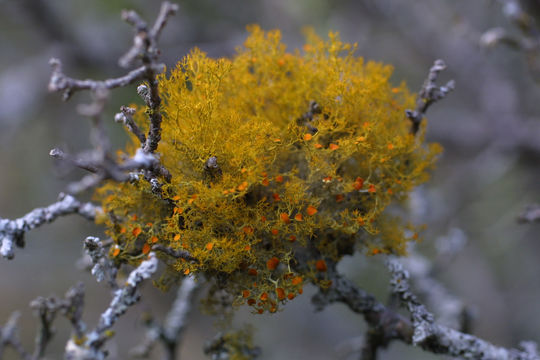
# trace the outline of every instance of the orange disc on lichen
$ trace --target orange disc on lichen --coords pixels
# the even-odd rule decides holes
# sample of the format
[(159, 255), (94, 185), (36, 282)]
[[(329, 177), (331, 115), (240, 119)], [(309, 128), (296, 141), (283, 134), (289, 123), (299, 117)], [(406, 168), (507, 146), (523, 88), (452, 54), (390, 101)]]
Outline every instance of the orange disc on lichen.
[(242, 293), (243, 298), (248, 298), (250, 295), (250, 291), (248, 290), (243, 290)]
[(298, 285), (302, 283), (303, 281), (302, 277), (298, 276), (292, 279), (292, 285)]
[(242, 182), (239, 186), (238, 184), (237, 190), (239, 191), (243, 191), (248, 187), (248, 183), (246, 181)]
[(301, 213), (297, 213), (294, 218), (297, 221), (303, 221), (303, 215)]
[(143, 254), (148, 254), (150, 252), (151, 248), (149, 244), (147, 243), (146, 242), (143, 246), (142, 251)]
[(142, 232), (141, 228), (139, 227), (135, 227), (132, 231), (133, 236), (136, 237)]
[(358, 190), (362, 189), (364, 181), (362, 178), (359, 177), (358, 176), (353, 184), (353, 188), (356, 190)]
[(278, 298), (280, 300), (284, 300), (285, 298), (285, 292), (283, 288), (276, 288), (277, 299)]
[(284, 179), (282, 175), (279, 175), (275, 177), (275, 181), (279, 183), (283, 182)]
[(280, 262), (280, 260), (276, 257), (271, 257), (267, 262), (267, 268), (270, 270), (275, 270), (279, 264)]
[(151, 237), (150, 242), (153, 243), (153, 244), (158, 242), (158, 238), (156, 236), (152, 236), (154, 237)]
[(321, 259), (316, 261), (315, 266), (317, 270), (317, 271), (322, 272), (326, 272), (327, 270), (327, 265), (325, 261)]
[(211, 241), (210, 243), (207, 243), (205, 247), (207, 251), (208, 250), (209, 251), (213, 249), (214, 245)]
[(281, 221), (282, 221), (287, 224), (291, 223), (290, 222), (290, 219), (288, 214), (286, 213), (281, 213), (280, 216)]
[(329, 149), (333, 151), (338, 149), (339, 147), (339, 145), (332, 143), (329, 145)]
[(311, 206), (308, 206), (306, 211), (308, 215), (312, 216), (319, 211), (314, 207), (310, 205)]
[(312, 135), (308, 133), (306, 133), (305, 135), (304, 133), (303, 139), (306, 141), (310, 141), (312, 139)]

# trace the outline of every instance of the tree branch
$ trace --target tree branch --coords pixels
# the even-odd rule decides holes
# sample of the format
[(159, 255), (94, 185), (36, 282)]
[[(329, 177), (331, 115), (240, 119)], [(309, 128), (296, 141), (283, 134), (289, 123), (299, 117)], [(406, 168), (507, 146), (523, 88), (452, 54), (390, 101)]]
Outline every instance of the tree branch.
[(445, 86), (437, 86), (436, 81), (440, 72), (447, 68), (443, 60), (438, 59), (434, 63), (430, 70), (427, 78), (418, 94), (416, 104), (415, 110), (406, 110), (406, 115), (412, 123), (410, 132), (414, 135), (418, 132), (421, 122), (428, 108), (435, 102), (444, 98), (448, 93), (454, 89), (455, 83), (453, 80), (449, 81)]
[(60, 216), (71, 214), (78, 214), (89, 220), (94, 220), (97, 212), (101, 211), (100, 208), (90, 203), (81, 203), (72, 196), (61, 193), (57, 202), (43, 208), (37, 208), (20, 218), (14, 220), (4, 219), (0, 218), (0, 254), (5, 258), (12, 259), (14, 256), (13, 244), (21, 248), (25, 246), (24, 236), (27, 231), (34, 229), (46, 223), (50, 223)]
[(116, 290), (109, 306), (102, 314), (98, 324), (94, 330), (86, 335), (84, 343), (80, 344), (76, 339), (70, 339), (66, 345), (65, 358), (75, 360), (104, 359), (106, 355), (105, 351), (101, 349), (107, 340), (113, 336), (113, 332), (110, 330), (119, 317), (125, 313), (127, 309), (136, 303), (140, 297), (138, 290), (143, 280), (147, 279), (153, 275), (157, 269), (158, 261), (154, 253), (152, 252), (148, 255), (148, 259), (141, 262), (141, 264), (130, 273), (124, 287)]

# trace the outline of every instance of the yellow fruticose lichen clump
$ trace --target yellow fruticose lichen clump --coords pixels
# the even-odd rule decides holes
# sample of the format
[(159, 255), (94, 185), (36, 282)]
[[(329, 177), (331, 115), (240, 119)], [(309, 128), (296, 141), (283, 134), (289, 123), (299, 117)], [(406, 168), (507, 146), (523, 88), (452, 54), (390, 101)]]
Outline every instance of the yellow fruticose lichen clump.
[[(332, 286), (325, 276), (329, 264), (356, 250), (367, 254), (402, 253), (408, 240), (404, 235), (404, 226), (384, 213), (385, 208), (404, 199), (414, 186), (424, 181), (438, 151), (438, 146), (423, 143), (422, 131), (415, 136), (410, 133), (410, 122), (405, 115), (405, 109), (414, 107), (414, 97), (403, 84), (395, 88), (388, 82), (393, 68), (374, 62), (365, 62), (354, 54), (355, 46), (341, 42), (337, 34), (331, 33), (327, 42), (310, 33), (303, 49), (287, 53), (277, 31), (265, 32), (253, 25), (245, 43), (232, 59), (212, 59), (196, 48), (168, 74), (159, 76), (163, 116), (162, 137), (158, 150), (162, 164), (172, 173), (172, 180), (164, 184), (161, 195), (152, 193), (150, 184), (143, 179), (129, 183), (107, 183), (95, 192), (107, 215), (101, 219), (115, 243), (110, 254), (116, 261), (135, 263), (147, 254), (154, 243), (189, 252), (197, 261), (177, 260), (159, 252), (168, 267), (166, 277), (199, 273), (213, 279), (235, 299), (235, 304), (248, 303), (256, 312), (275, 311), (279, 305), (301, 294), (304, 283), (314, 282), (321, 286)], [(146, 115), (144, 109), (138, 109), (137, 121), (143, 128)], [(127, 152), (134, 152), (137, 138)]]

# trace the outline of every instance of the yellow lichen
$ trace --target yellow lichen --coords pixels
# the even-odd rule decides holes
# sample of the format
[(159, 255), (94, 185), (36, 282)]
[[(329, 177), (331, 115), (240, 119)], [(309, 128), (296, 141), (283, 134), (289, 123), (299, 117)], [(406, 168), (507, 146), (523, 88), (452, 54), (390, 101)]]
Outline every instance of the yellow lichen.
[[(188, 251), (199, 262), (191, 262), (181, 259), (167, 259), (170, 273), (186, 274), (200, 272), (209, 277), (219, 274), (222, 287), (240, 302), (253, 306), (255, 312), (276, 311), (278, 304), (292, 299), (302, 292), (302, 280), (314, 266), (322, 274), (328, 266), (321, 258), (337, 261), (353, 248), (373, 254), (381, 252), (403, 254), (407, 240), (400, 224), (383, 213), (389, 204), (403, 200), (414, 186), (424, 181), (438, 151), (438, 146), (424, 144), (422, 132), (413, 137), (404, 109), (414, 107), (414, 98), (403, 84), (397, 88), (389, 82), (391, 67), (354, 56), (355, 46), (341, 42), (337, 34), (331, 32), (329, 41), (324, 41), (310, 32), (304, 51), (286, 52), (278, 31), (265, 32), (253, 25), (249, 30), (251, 34), (232, 59), (212, 59), (196, 48), (168, 74), (159, 76), (163, 116), (162, 137), (158, 150), (162, 162), (172, 175), (172, 180), (164, 184), (161, 194), (152, 193), (150, 185), (144, 180), (120, 184), (109, 182), (95, 192), (108, 216), (100, 218), (121, 252), (112, 252), (118, 261), (137, 263), (141, 253), (146, 253), (150, 242)], [(305, 264), (294, 255), (306, 248), (316, 249), (319, 255)], [(144, 112), (140, 108), (135, 118), (144, 129)], [(211, 156), (217, 159), (218, 168), (205, 167)], [(135, 151), (135, 138), (128, 151)]]

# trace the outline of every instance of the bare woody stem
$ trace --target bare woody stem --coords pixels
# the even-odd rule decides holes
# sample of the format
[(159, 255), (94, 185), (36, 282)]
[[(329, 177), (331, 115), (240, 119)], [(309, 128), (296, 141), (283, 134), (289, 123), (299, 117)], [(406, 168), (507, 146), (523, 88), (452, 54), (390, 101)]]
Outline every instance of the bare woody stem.
[(453, 90), (455, 86), (455, 82), (452, 80), (443, 86), (437, 86), (436, 81), (440, 72), (447, 68), (443, 60), (440, 59), (435, 61), (429, 72), (428, 77), (424, 83), (417, 97), (415, 110), (406, 110), (406, 116), (412, 122), (410, 132), (414, 135), (418, 132), (421, 122), (424, 117), (427, 110), (433, 103), (444, 98), (449, 92)]
[[(432, 316), (418, 300), (410, 290), (408, 282), (408, 274), (394, 258), (387, 263), (392, 275), (391, 285), (393, 291), (406, 306), (411, 314), (410, 320), (384, 305), (373, 296), (355, 285), (350, 281), (334, 271), (329, 272), (332, 285), (329, 289), (320, 291), (312, 300), (317, 310), (321, 310), (330, 303), (341, 302), (348, 306), (352, 311), (363, 315), (370, 328), (374, 329), (378, 347), (384, 347), (394, 340), (398, 340), (421, 347), (425, 350), (434, 353), (445, 354), (456, 357), (471, 359), (510, 360), (540, 360), (540, 356), (532, 351), (526, 349), (526, 344), (521, 344), (525, 351), (499, 347), (476, 337), (435, 323)], [(364, 353), (366, 359), (374, 358), (374, 353), (367, 355), (369, 349)]]
[(395, 258), (388, 258), (387, 265), (391, 273), (391, 279), (390, 283), (393, 291), (407, 308), (411, 315), (411, 323), (413, 331), (412, 344), (434, 353), (446, 354), (451, 356), (472, 359), (511, 360), (540, 360), (539, 354), (526, 344), (522, 344), (524, 351), (499, 347), (477, 337), (435, 323), (433, 315), (420, 302), (410, 289), (408, 280), (410, 275)]
[(58, 201), (44, 208), (37, 208), (20, 218), (14, 220), (4, 219), (0, 218), (0, 253), (4, 258), (11, 259), (14, 257), (13, 245), (20, 247), (24, 247), (24, 236), (26, 232), (47, 223), (54, 221), (57, 217), (72, 214), (78, 214), (90, 220), (93, 220), (100, 208), (90, 203), (81, 203), (72, 196), (60, 193)]

